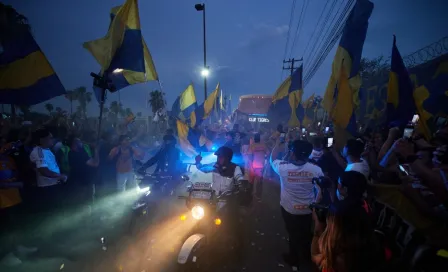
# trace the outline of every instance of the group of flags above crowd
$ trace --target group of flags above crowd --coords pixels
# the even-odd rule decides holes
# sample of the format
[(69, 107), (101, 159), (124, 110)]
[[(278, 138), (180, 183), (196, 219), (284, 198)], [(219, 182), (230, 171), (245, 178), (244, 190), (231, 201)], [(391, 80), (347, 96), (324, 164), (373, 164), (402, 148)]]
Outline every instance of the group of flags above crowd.
[[(369, 0), (357, 0), (346, 21), (342, 32), (342, 36), (332, 64), (332, 72), (322, 101), (317, 99), (313, 93), (306, 101), (301, 101), (304, 93), (303, 76), (304, 67), (300, 66), (282, 83), (273, 96), (273, 104), (269, 113), (279, 117), (272, 120), (284, 120), (285, 116), (289, 116), (288, 126), (293, 127), (306, 126), (314, 122), (316, 110), (321, 107), (327, 112), (328, 121), (333, 123), (336, 144), (341, 144), (349, 137), (357, 134), (359, 124), (367, 116), (375, 117), (372, 109), (385, 112), (387, 125), (405, 126), (416, 112), (420, 115), (419, 127), (428, 139), (434, 131), (434, 119), (440, 115), (446, 115), (448, 108), (448, 57), (442, 56), (429, 68), (425, 66), (424, 72), (431, 71), (431, 75), (426, 74), (422, 80), (412, 80), (396, 45), (396, 38), (393, 39), (391, 65), (386, 95), (382, 95), (383, 88), (378, 88), (362, 86), (360, 71), (361, 56), (371, 14), (374, 6)], [(125, 4), (110, 10), (111, 20), (108, 31), (105, 37), (85, 43), (84, 47), (90, 52), (101, 66), (100, 75), (110, 81), (117, 91), (127, 86), (152, 80), (159, 80), (151, 55), (141, 33), (138, 5), (137, 0), (126, 0)], [(0, 102), (11, 104), (36, 104), (65, 93), (64, 87), (29, 31), (23, 35), (18, 35), (13, 39), (2, 42), (0, 54)], [(208, 141), (196, 128), (214, 112), (221, 118), (230, 115), (230, 102), (226, 101), (218, 84), (214, 91), (198, 106), (192, 83), (175, 101), (170, 115), (176, 118), (179, 137), (192, 151), (199, 146), (207, 145)], [(96, 96), (100, 102), (100, 92), (96, 91)]]

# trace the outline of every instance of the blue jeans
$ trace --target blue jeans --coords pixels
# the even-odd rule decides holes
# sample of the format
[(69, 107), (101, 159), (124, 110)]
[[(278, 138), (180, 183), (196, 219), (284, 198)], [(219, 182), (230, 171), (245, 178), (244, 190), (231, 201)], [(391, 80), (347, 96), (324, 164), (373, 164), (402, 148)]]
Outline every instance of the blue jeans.
[(131, 188), (135, 188), (136, 186), (136, 184), (133, 171), (130, 172), (122, 173), (117, 172), (117, 188), (118, 192), (124, 192), (126, 189), (126, 187)]

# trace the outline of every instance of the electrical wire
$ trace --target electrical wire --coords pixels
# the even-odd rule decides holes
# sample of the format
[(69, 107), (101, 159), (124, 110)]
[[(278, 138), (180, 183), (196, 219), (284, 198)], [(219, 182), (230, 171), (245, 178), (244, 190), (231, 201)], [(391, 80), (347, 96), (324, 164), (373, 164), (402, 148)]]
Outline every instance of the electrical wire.
[[(291, 10), (289, 22), (287, 36), (287, 38), (286, 42), (283, 57), (283, 61), (286, 57), (287, 51), (289, 43), (290, 38), (291, 26), (293, 21), (295, 8), (296, 2), (296, 0), (293, 0), (291, 8)], [(283, 66), (282, 68), (280, 80), (281, 82), (283, 78), (283, 72), (284, 74)]]
[(330, 1), (326, 1), (325, 4), (324, 8), (323, 9), (315, 26), (315, 28), (314, 28), (310, 39), (309, 39), (304, 51), (303, 56), (305, 55), (307, 50), (309, 47), (310, 43), (313, 38), (317, 28), (320, 23), (325, 10), (327, 6)]
[(296, 32), (293, 41), (290, 53), (290, 56), (292, 56), (295, 47), (296, 41), (300, 41), (300, 35), (302, 27), (303, 27), (304, 21), (306, 14), (307, 9), (309, 4), (309, 0), (305, 0), (305, 2), (303, 3), (299, 19), (298, 23), (296, 27)]

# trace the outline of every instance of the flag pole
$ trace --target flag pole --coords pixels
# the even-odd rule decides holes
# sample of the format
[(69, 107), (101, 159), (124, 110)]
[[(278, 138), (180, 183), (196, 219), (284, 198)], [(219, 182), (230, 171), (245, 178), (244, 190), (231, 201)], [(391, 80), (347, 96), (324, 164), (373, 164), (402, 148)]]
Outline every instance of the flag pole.
[(92, 72), (91, 71), (90, 76), (94, 78), (94, 81), (93, 85), (97, 87), (101, 88), (100, 112), (99, 116), (97, 140), (99, 140), (101, 136), (101, 129), (103, 113), (104, 106), (106, 95), (107, 90), (110, 90), (111, 92), (115, 91), (115, 87), (109, 82), (111, 81), (107, 79), (107, 74), (105, 73), (101, 76)]

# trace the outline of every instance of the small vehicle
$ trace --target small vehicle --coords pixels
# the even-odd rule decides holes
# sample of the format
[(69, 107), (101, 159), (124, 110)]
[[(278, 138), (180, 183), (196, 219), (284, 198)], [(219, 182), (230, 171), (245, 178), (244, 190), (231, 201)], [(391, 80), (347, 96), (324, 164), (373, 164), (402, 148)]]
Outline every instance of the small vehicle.
[[(235, 186), (233, 190), (228, 190), (222, 192), (213, 188), (212, 183), (204, 182), (197, 182), (187, 187), (188, 196), (179, 196), (179, 199), (185, 199), (187, 208), (191, 211), (191, 217), (183, 214), (180, 219), (183, 221), (190, 220), (194, 220), (194, 225), (191, 231), (187, 234), (177, 257), (177, 263), (179, 271), (214, 271), (211, 263), (214, 255), (212, 252), (218, 248), (230, 248), (230, 243), (235, 242), (231, 232), (225, 230), (227, 217), (226, 208), (226, 204), (230, 201), (234, 200), (239, 193), (241, 186)], [(233, 179), (221, 177), (222, 179), (226, 179), (226, 182), (233, 182)], [(181, 176), (185, 181), (189, 181), (189, 177)]]

